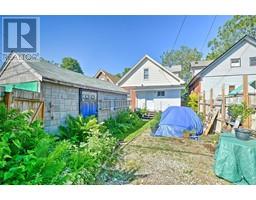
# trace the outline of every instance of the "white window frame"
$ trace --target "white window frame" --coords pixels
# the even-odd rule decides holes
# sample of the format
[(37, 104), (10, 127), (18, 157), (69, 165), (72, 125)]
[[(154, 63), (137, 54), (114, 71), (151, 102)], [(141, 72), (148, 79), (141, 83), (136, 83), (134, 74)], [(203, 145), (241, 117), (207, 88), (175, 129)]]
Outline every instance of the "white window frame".
[[(230, 60), (230, 64), (231, 68), (241, 67), (241, 58), (233, 58)], [(233, 60), (238, 60), (239, 62), (240, 63), (237, 62), (235, 63), (231, 61), (235, 61)]]

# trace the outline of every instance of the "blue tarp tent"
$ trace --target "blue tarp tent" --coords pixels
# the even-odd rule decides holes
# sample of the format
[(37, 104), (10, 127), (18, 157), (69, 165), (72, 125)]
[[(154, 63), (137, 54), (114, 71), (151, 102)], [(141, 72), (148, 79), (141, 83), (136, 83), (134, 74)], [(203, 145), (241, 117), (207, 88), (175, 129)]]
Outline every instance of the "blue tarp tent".
[(159, 127), (157, 130), (154, 135), (157, 136), (178, 137), (183, 137), (183, 132), (186, 131), (193, 131), (198, 136), (202, 134), (203, 132), (203, 125), (200, 118), (197, 115), (191, 108), (179, 106), (173, 106), (169, 107), (162, 113), (161, 118), (159, 125)]

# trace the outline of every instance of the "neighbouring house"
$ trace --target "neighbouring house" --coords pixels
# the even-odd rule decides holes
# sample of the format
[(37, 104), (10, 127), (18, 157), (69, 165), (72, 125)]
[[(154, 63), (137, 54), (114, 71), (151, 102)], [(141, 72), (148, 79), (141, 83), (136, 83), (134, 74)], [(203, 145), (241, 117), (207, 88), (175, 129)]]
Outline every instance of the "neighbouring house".
[(190, 92), (193, 91), (200, 93), (205, 92), (206, 99), (209, 99), (211, 87), (213, 90), (213, 98), (215, 98), (219, 95), (221, 95), (222, 86), (224, 83), (225, 90), (225, 94), (227, 94), (238, 87), (243, 84), (243, 75), (248, 75), (248, 81), (250, 82), (256, 80), (256, 39), (249, 36), (245, 36), (236, 43), (225, 52), (198, 73), (193, 77), (189, 84), (189, 88)]
[(192, 77), (196, 75), (206, 67), (213, 61), (211, 60), (203, 60), (199, 61), (192, 61), (190, 64)]
[(33, 90), (40, 94), (44, 102), (44, 126), (47, 131), (51, 132), (55, 132), (58, 128), (65, 120), (68, 115), (76, 116), (80, 114), (85, 117), (91, 115), (96, 115), (99, 121), (102, 121), (114, 115), (119, 111), (127, 108), (127, 92), (123, 89), (111, 83), (86, 76), (82, 74), (70, 71), (48, 62), (44, 60), (29, 62), (23, 60), (17, 59), (17, 54), (13, 53), (10, 57), (4, 64), (0, 74), (0, 85), (8, 87), (19, 84), (20, 87), (27, 88), (33, 88)]
[(181, 90), (184, 89), (184, 81), (177, 76), (165, 67), (147, 55), (145, 55), (140, 61), (131, 68), (129, 72), (118, 81), (117, 85), (127, 90), (130, 94), (129, 98), (131, 107), (132, 110), (145, 108), (150, 111), (164, 111), (167, 107), (172, 106), (181, 106)]
[(111, 83), (116, 84), (120, 79), (120, 78), (106, 71), (101, 69), (102, 70), (100, 70), (96, 73), (94, 77), (101, 80), (107, 81)]
[(182, 69), (181, 65), (170, 65), (172, 66), (168, 66), (167, 69), (177, 76), (180, 77), (181, 75), (181, 69)]

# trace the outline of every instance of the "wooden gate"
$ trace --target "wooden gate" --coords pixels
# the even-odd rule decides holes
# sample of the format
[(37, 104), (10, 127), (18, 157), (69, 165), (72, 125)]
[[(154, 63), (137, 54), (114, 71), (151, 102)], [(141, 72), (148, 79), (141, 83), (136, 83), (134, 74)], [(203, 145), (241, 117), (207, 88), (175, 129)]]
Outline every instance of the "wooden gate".
[(13, 89), (13, 91), (9, 93), (5, 93), (5, 98), (4, 96), (5, 102), (5, 103), (8, 109), (12, 108), (17, 109), (21, 111), (32, 111), (33, 113), (30, 120), (32, 122), (36, 120), (41, 120), (43, 123), (44, 117), (44, 102), (42, 98), (40, 93), (22, 90), (17, 89)]

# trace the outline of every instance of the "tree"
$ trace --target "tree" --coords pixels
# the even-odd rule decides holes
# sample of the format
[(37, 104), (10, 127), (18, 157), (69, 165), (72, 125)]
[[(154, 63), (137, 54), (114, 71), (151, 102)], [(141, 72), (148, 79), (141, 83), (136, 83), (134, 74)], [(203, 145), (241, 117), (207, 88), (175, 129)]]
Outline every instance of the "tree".
[(162, 53), (164, 54), (161, 57), (163, 66), (180, 65), (182, 66), (181, 74), (181, 78), (187, 81), (191, 78), (190, 62), (192, 61), (196, 61), (201, 60), (202, 56), (202, 52), (201, 54), (196, 48), (193, 48), (193, 49), (186, 46), (181, 46), (179, 50), (173, 50)]
[(79, 73), (83, 74), (83, 72), (78, 61), (77, 60), (70, 57), (66, 57), (62, 59), (62, 62), (61, 67), (65, 69), (66, 69)]
[(122, 73), (119, 73), (115, 75), (118, 76), (120, 78), (124, 76), (131, 68), (129, 67), (125, 67)]
[(245, 35), (249, 35), (253, 37), (256, 37), (256, 16), (234, 16), (229, 20), (221, 27), (219, 27), (217, 37), (208, 42), (208, 46), (211, 50), (211, 52), (207, 55), (207, 59), (211, 59), (209, 60), (215, 59), (223, 53), (228, 49), (235, 43)]

